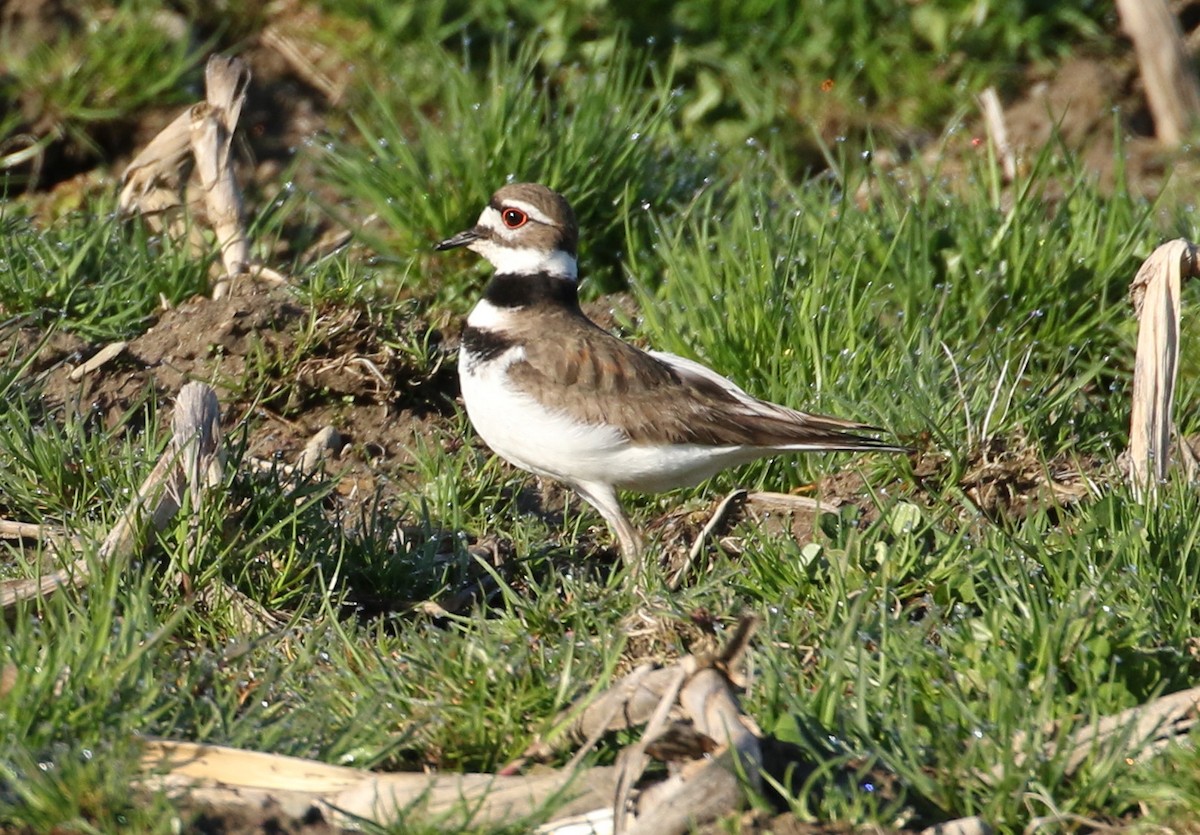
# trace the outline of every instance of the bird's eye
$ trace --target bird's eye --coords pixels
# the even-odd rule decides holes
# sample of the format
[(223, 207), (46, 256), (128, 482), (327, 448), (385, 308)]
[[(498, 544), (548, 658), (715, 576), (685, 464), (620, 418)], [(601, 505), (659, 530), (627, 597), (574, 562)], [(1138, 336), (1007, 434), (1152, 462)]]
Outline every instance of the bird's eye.
[(510, 229), (516, 229), (522, 226), (527, 222), (528, 218), (526, 213), (518, 209), (509, 207), (511, 208), (505, 208), (502, 212), (502, 219), (505, 225)]

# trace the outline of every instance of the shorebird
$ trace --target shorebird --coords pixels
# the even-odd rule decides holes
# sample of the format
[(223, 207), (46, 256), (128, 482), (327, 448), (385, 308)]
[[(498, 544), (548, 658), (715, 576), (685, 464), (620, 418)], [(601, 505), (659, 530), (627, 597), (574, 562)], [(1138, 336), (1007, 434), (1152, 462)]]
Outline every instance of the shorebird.
[(518, 183), (499, 188), (472, 227), (438, 243), (438, 251), (464, 246), (488, 260), (496, 269), (463, 329), (458, 365), (463, 400), (473, 428), (496, 454), (523, 470), (564, 482), (599, 511), (615, 533), (624, 562), (635, 572), (642, 557), (642, 540), (620, 505), (617, 490), (657, 492), (698, 483), (726, 468), (785, 452), (838, 451), (908, 452), (905, 447), (858, 433), (883, 431), (867, 424), (803, 412), (756, 398), (701, 363), (667, 353), (641, 350), (598, 327), (581, 310), (578, 297), (577, 251), (579, 232), (573, 209), (562, 195), (540, 184)]

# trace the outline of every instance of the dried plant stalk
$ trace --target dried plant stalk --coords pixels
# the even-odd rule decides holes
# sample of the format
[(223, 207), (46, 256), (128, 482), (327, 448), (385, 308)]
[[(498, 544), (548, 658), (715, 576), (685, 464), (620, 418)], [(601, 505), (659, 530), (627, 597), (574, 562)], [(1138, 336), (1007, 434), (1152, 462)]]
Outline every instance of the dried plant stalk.
[(679, 693), (679, 699), (685, 714), (692, 718), (697, 730), (716, 741), (722, 750), (714, 759), (697, 761), (700, 768), (679, 781), (667, 781), (670, 790), (655, 794), (652, 802), (643, 802), (636, 824), (629, 830), (630, 835), (683, 835), (695, 826), (724, 816), (737, 809), (743, 795), (738, 773), (743, 773), (754, 789), (758, 789), (762, 757), (758, 738), (748, 725), (727, 677), (715, 668), (706, 668), (693, 675)]
[(1106, 746), (1125, 757), (1140, 759), (1147, 753), (1157, 753), (1164, 741), (1172, 741), (1187, 736), (1195, 725), (1200, 707), (1200, 686), (1161, 697), (1149, 703), (1131, 708), (1114, 715), (1102, 718), (1094, 724), (1080, 729), (1072, 735), (1065, 770), (1069, 774), (1077, 770), (1089, 756)]
[[(219, 401), (213, 389), (205, 384), (190, 382), (181, 389), (172, 421), (173, 444), (179, 451), (179, 477), (172, 483), (175, 490), (187, 489), (193, 509), (199, 507), (203, 491), (219, 485), (222, 481), (225, 461), (221, 430)], [(177, 491), (174, 498), (177, 505), (182, 505), (182, 495)]]
[[(197, 504), (199, 490), (219, 479), (222, 456), (218, 401), (212, 389), (204, 384), (193, 382), (184, 386), (177, 399), (171, 442), (122, 515), (99, 546), (96, 561), (100, 564), (124, 561), (134, 553), (141, 535), (148, 525), (155, 530), (163, 530), (180, 507), (185, 489), (194, 491), (193, 506)], [(65, 587), (80, 587), (88, 581), (92, 567), (89, 560), (80, 558), (59, 570), (35, 579), (8, 581), (0, 585), (0, 609), (7, 611), (21, 601), (45, 596)]]
[[(1200, 686), (1170, 694), (1110, 716), (1103, 717), (1073, 732), (1062, 744), (1048, 743), (1041, 756), (1049, 758), (1059, 753), (1065, 754), (1064, 772), (1070, 776), (1093, 755), (1114, 756), (1130, 760), (1138, 760), (1160, 752), (1164, 746), (1187, 736), (1195, 726), (1200, 710)], [(1012, 741), (1016, 765), (1020, 766), (1026, 759), (1027, 735), (1018, 733)], [(1002, 777), (1002, 767), (998, 766), (991, 771), (992, 780)], [(1045, 733), (1052, 735), (1055, 728), (1049, 727)]]
[(1182, 279), (1196, 276), (1200, 250), (1188, 241), (1180, 239), (1160, 245), (1143, 264), (1130, 287), (1131, 300), (1140, 323), (1134, 371), (1129, 450), (1131, 484), (1142, 495), (1153, 492), (1157, 484), (1166, 478), (1169, 461), (1172, 430), (1171, 412), (1178, 367), (1180, 323), (1180, 293)]
[(603, 805), (611, 779), (611, 768), (589, 769), (585, 780), (570, 772), (552, 771), (526, 776), (504, 777), (488, 774), (433, 775), (409, 773), (380, 774), (293, 757), (185, 742), (150, 740), (145, 745), (142, 764), (148, 775), (140, 781), (144, 787), (203, 802), (260, 808), (267, 800), (275, 802), (288, 814), (303, 819), (313, 807), (337, 823), (351, 825), (364, 819), (383, 823), (402, 821), (415, 805), (432, 819), (447, 821), (458, 812), (473, 825), (520, 820), (554, 798), (576, 797), (575, 806)]
[(995, 87), (988, 87), (979, 95), (979, 101), (984, 117), (987, 132), (997, 158), (1001, 164), (1005, 182), (1011, 183), (1015, 179), (1017, 172), (1016, 157), (1009, 139), (1007, 126), (1002, 105)]
[(190, 171), (190, 136), (191, 110), (185, 110), (155, 137), (128, 165), (122, 175), (122, 188), (119, 198), (119, 206), (122, 213), (144, 215), (161, 228), (157, 222), (162, 213), (182, 205), (183, 186)]
[(250, 77), (249, 67), (239, 59), (213, 55), (206, 66), (206, 84), (207, 102), (192, 107), (190, 129), (192, 149), (211, 225), (216, 235), (225, 271), (214, 287), (213, 298), (219, 298), (228, 294), (233, 279), (245, 273), (249, 264), (249, 242), (245, 229), (241, 196), (231, 164), (231, 146), (233, 134), (243, 106)]
[(128, 346), (127, 341), (118, 341), (105, 346), (89, 359), (73, 369), (69, 375), (69, 379), (74, 382), (79, 382), (87, 375), (93, 373), (121, 354)]
[(1184, 141), (1200, 117), (1200, 86), (1190, 60), (1178, 22), (1164, 0), (1117, 0), (1116, 4), (1124, 30), (1133, 41), (1158, 139), (1165, 144), (1175, 146)]
[[(652, 719), (644, 741), (626, 750), (621, 757), (633, 760), (633, 767), (566, 768), (521, 776), (481, 774), (442, 775), (378, 774), (290, 757), (185, 742), (147, 741), (141, 786), (189, 796), (193, 801), (256, 807), (272, 800), (293, 817), (304, 817), (314, 808), (340, 822), (368, 820), (387, 825), (413, 815), (412, 806), (449, 829), (456, 813), (468, 814), (472, 824), (515, 824), (547, 802), (566, 799), (555, 820), (536, 830), (541, 833), (573, 833), (592, 822), (604, 832), (631, 823), (633, 832), (682, 833), (691, 825), (715, 819), (736, 809), (743, 799), (738, 764), (752, 784), (757, 780), (761, 759), (756, 727), (740, 710), (728, 669), (740, 661), (758, 621), (747, 615), (719, 657), (702, 659), (689, 655), (668, 668), (652, 671), (642, 668), (616, 684), (610, 693), (600, 695), (570, 728), (576, 734), (632, 725), (630, 712)], [(698, 738), (719, 748), (712, 759), (703, 758), (709, 747), (696, 754), (657, 744), (656, 757), (672, 751), (668, 759), (684, 763), (657, 791), (639, 790), (637, 820), (629, 820), (629, 806), (622, 801), (620, 815), (611, 814), (614, 797), (630, 797), (646, 751), (661, 739), (652, 726), (665, 723), (669, 715), (693, 724)], [(614, 700), (623, 701), (626, 709), (614, 709)], [(656, 716), (644, 715), (648, 706)]]
[[(206, 100), (184, 111), (138, 154), (124, 172), (120, 203), (121, 211), (144, 215), (159, 229), (167, 227), (166, 214), (185, 205), (185, 186), (193, 166), (199, 180), (205, 215), (215, 234), (221, 254), (223, 273), (215, 282), (213, 294), (216, 299), (229, 293), (233, 279), (246, 273), (250, 265), (249, 239), (246, 232), (241, 195), (232, 166), (231, 143), (245, 99), (250, 77), (248, 66), (241, 59), (215, 55), (206, 64)], [(186, 227), (179, 223), (171, 233), (181, 235)], [(267, 271), (269, 280), (284, 280), (278, 274)]]

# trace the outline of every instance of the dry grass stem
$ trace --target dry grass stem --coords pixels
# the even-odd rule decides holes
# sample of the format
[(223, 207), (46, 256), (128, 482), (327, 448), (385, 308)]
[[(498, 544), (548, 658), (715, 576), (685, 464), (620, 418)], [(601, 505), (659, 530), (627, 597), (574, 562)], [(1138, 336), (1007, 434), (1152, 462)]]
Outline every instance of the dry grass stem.
[[(219, 408), (215, 393), (207, 385), (189, 382), (180, 392), (173, 421), (174, 434), (167, 448), (118, 521), (109, 532), (99, 547), (96, 559), (101, 565), (124, 563), (134, 552), (147, 527), (161, 531), (179, 509), (185, 491), (192, 491), (194, 503), (201, 486), (212, 484), (213, 468), (220, 466)], [(91, 578), (92, 562), (85, 558), (79, 558), (63, 568), (37, 578), (7, 581), (0, 585), (0, 609), (9, 610), (22, 601), (46, 596), (64, 587), (81, 587)]]
[(69, 376), (70, 380), (77, 382), (82, 380), (85, 376), (94, 372), (121, 354), (128, 346), (127, 341), (117, 341), (104, 346), (86, 361), (72, 370)]
[(746, 494), (746, 503), (770, 511), (801, 511), (810, 512), (829, 511), (837, 508), (841, 503), (839, 499), (825, 499), (821, 500), (806, 496), (787, 493), (764, 491), (757, 491)]
[(1130, 287), (1130, 294), (1139, 325), (1133, 384), (1129, 454), (1131, 483), (1139, 493), (1151, 493), (1167, 476), (1173, 427), (1171, 414), (1179, 360), (1181, 281), (1197, 274), (1200, 250), (1188, 241), (1180, 239), (1159, 246), (1142, 265)]
[(317, 65), (309, 53), (321, 48), (310, 39), (301, 41), (285, 33), (280, 25), (273, 24), (266, 27), (259, 36), (261, 43), (277, 52), (291, 68), (313, 88), (321, 93), (331, 105), (341, 104), (345, 91), (344, 75), (340, 81), (335, 81)]
[(672, 590), (677, 590), (680, 586), (694, 562), (698, 557), (704, 545), (718, 527), (723, 524), (730, 511), (735, 505), (739, 505), (746, 500), (748, 493), (743, 489), (735, 489), (725, 496), (715, 509), (711, 516), (697, 536), (684, 561), (668, 582), (668, 587)]
[(54, 552), (62, 550), (64, 546), (70, 550), (79, 547), (74, 537), (68, 537), (64, 531), (44, 525), (6, 520), (0, 520), (0, 539), (34, 539), (45, 542), (46, 547)]
[(1010, 183), (1015, 179), (1017, 171), (1015, 154), (1010, 141), (1002, 105), (995, 87), (988, 87), (979, 95), (979, 101), (983, 114), (988, 135), (997, 158), (1001, 164), (1005, 181)]
[(309, 815), (313, 807), (338, 824), (352, 825), (356, 818), (383, 823), (400, 821), (414, 804), (435, 820), (460, 813), (474, 825), (503, 823), (527, 817), (550, 799), (564, 795), (581, 799), (586, 804), (602, 805), (607, 769), (591, 769), (588, 778), (576, 780), (570, 772), (551, 771), (529, 776), (504, 777), (488, 774), (432, 775), (409, 773), (375, 773), (298, 758), (187, 742), (147, 740), (143, 755), (143, 788), (189, 798), (193, 802), (256, 808), (267, 802), (277, 803), (283, 812), (300, 819)]

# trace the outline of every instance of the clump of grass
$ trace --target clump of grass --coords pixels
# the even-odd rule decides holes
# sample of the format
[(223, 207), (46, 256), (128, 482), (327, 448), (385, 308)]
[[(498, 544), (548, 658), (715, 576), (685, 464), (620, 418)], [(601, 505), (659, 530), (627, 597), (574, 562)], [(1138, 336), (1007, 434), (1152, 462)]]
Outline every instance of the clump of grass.
[[(682, 213), (661, 215), (651, 235), (631, 225), (627, 263), (640, 314), (637, 331), (658, 348), (697, 357), (764, 398), (873, 422), (909, 435), (928, 431), (943, 444), (969, 449), (997, 436), (1041, 433), (1047, 457), (1069, 449), (1106, 453), (1124, 418), (1110, 406), (1121, 394), (1110, 390), (1115, 369), (1131, 361), (1125, 286), (1135, 270), (1152, 208), (1124, 192), (1105, 197), (1068, 162), (1046, 153), (1003, 209), (980, 188), (953, 195), (935, 181), (916, 191), (898, 181), (872, 180), (874, 198), (862, 209), (846, 198), (872, 173), (860, 163), (845, 166), (842, 180), (790, 186), (768, 166), (754, 165), (729, 187), (709, 189)], [(1048, 203), (1042, 192), (1063, 177), (1075, 184), (1063, 197)], [(776, 483), (788, 487), (811, 474), (804, 467)], [(930, 403), (954, 404), (934, 414)]]
[[(899, 825), (886, 797), (838, 787), (836, 763), (874, 762), (901, 776), (908, 816), (937, 819), (977, 814), (996, 824), (1022, 821), (1024, 800), (1040, 796), (1054, 808), (1069, 810), (1108, 808), (1117, 815), (1124, 807), (1114, 798), (1139, 779), (1117, 758), (1098, 754), (1068, 778), (1064, 756), (1070, 732), (1091, 721), (1188, 685), (1198, 665), (1181, 657), (1178, 648), (1195, 629), (1194, 620), (1161, 619), (1154, 613), (1176, 606), (1157, 602), (1161, 573), (1191, 572), (1193, 567), (1163, 564), (1164, 540), (1195, 537), (1198, 523), (1185, 509), (1196, 502), (1182, 489), (1172, 490), (1170, 512), (1141, 507), (1124, 488), (1068, 513), (1083, 537), (1066, 536), (1048, 513), (1036, 513), (1006, 531), (995, 525), (970, 538), (943, 530), (947, 519), (923, 518), (901, 530), (883, 522), (863, 530), (845, 525), (824, 545), (786, 554), (759, 537), (753, 544), (775, 554), (788, 582), (770, 586), (775, 605), (766, 625), (782, 649), (765, 650), (757, 716), (831, 769), (791, 786), (796, 810), (822, 820), (866, 816)], [(765, 560), (740, 580), (749, 595), (767, 591), (760, 577), (774, 562)], [(810, 664), (798, 673), (792, 647), (809, 647)], [(1149, 528), (1156, 532), (1138, 544), (1131, 540)], [(1046, 757), (1041, 747), (1055, 744), (1060, 752)]]
[(37, 388), (18, 384), (10, 392), (11, 399), (0, 404), (0, 507), (6, 513), (27, 521), (74, 525), (110, 518), (120, 509), (123, 487), (136, 471), (142, 456), (160, 442), (152, 435), (127, 433), (129, 426), (144, 423), (154, 427), (155, 403), (131, 404), (124, 420), (114, 427), (105, 427), (88, 412), (67, 418), (60, 413), (47, 413), (33, 394)]
[(206, 287), (208, 260), (196, 257), (185, 243), (177, 243), (168, 238), (152, 236), (141, 225), (124, 223), (109, 207), (102, 204), (88, 211), (73, 214), (48, 229), (39, 228), (33, 221), (18, 215), (0, 216), (0, 306), (9, 311), (19, 311), (28, 324), (59, 327), (96, 343), (136, 335), (165, 300), (176, 304)]

